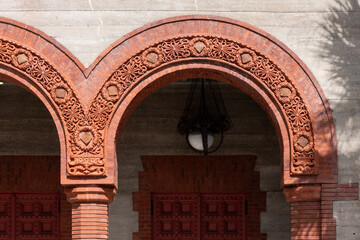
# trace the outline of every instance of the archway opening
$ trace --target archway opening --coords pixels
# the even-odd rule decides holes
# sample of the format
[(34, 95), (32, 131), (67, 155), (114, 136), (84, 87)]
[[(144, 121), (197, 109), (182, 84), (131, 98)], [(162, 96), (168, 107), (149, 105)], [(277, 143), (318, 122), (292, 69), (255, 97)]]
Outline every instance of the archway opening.
[[(290, 238), (290, 210), (281, 189), (281, 156), (277, 134), (268, 117), (258, 104), (246, 94), (237, 88), (223, 82), (219, 82), (224, 102), (234, 126), (225, 134), (223, 144), (219, 150), (207, 158), (203, 158), (189, 148), (183, 136), (177, 133), (177, 125), (185, 105), (191, 82), (183, 79), (166, 85), (155, 91), (135, 108), (124, 127), (118, 140), (117, 149), (118, 171), (119, 176), (118, 193), (110, 207), (109, 218), (110, 238), (121, 235), (124, 239), (141, 239), (151, 237), (151, 230), (148, 220), (152, 221), (149, 208), (151, 197), (148, 192), (159, 193), (209, 193), (213, 194), (246, 193), (248, 197), (255, 192), (266, 198), (261, 201), (250, 200), (253, 204), (248, 211), (259, 215), (248, 218), (252, 221), (247, 230), (248, 237), (256, 239), (285, 239)], [(162, 167), (165, 163), (168, 175), (173, 170), (175, 175), (181, 171), (190, 179), (197, 179), (182, 182), (175, 178), (169, 179)], [(155, 182), (165, 177), (162, 182), (168, 181), (168, 188), (161, 187), (148, 189), (149, 182)], [(243, 171), (241, 166), (238, 173), (234, 173), (234, 164), (243, 166), (252, 161), (255, 165)], [(249, 186), (257, 180), (258, 190), (254, 189), (228, 187), (238, 185)], [(205, 169), (211, 175), (219, 175), (217, 179), (204, 176)], [(230, 163), (221, 171), (215, 170), (225, 162)], [(184, 74), (175, 74), (179, 77), (169, 79), (175, 80), (184, 76)], [(148, 179), (148, 175), (156, 175), (155, 179)], [(238, 178), (230, 180), (226, 178)]]
[[(36, 238), (45, 236), (50, 239), (71, 239), (71, 205), (66, 201), (66, 197), (60, 184), (60, 145), (57, 130), (51, 115), (42, 101), (24, 85), (14, 79), (2, 75), (0, 79), (0, 161), (1, 168), (0, 173), (1, 188), (0, 192), (0, 207), (3, 218), (1, 230), (1, 234), (8, 239), (14, 239), (27, 237)], [(22, 87), (15, 85), (14, 83), (21, 84)]]

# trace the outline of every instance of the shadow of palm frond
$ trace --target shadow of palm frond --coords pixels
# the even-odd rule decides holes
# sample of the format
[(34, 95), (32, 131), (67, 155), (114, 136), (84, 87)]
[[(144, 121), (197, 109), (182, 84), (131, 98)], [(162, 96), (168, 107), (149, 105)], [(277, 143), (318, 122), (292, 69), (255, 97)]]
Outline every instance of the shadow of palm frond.
[(360, 105), (360, 8), (358, 0), (336, 0), (333, 6), (329, 7), (329, 12), (325, 18), (320, 24), (322, 32), (322, 40), (319, 47), (318, 55), (326, 66), (325, 75), (324, 89), (332, 109), (335, 122), (338, 141), (339, 167), (340, 182), (359, 182), (360, 170)]

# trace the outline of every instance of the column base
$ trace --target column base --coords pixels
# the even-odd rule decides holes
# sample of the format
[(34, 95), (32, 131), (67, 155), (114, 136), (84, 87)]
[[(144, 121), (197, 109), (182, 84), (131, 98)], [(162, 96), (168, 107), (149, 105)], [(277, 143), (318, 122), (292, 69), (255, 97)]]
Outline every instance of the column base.
[(84, 187), (77, 187), (69, 189), (65, 189), (65, 193), (68, 201), (72, 204), (72, 239), (83, 239), (81, 240), (90, 239), (108, 239), (108, 204), (112, 202), (115, 194), (115, 189), (95, 186), (86, 186)]

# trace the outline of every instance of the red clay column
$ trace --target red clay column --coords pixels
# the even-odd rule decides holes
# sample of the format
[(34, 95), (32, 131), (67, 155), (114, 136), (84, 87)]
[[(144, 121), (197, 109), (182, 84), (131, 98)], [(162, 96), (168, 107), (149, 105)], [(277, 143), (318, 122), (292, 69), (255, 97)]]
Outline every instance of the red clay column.
[(115, 194), (115, 189), (97, 186), (81, 186), (69, 189), (65, 189), (65, 194), (67, 195), (67, 199), (72, 205), (72, 239), (108, 239), (108, 204), (112, 202)]
[(284, 188), (284, 193), (286, 197), (287, 202), (289, 202), (291, 207), (291, 240), (321, 240), (321, 230), (322, 226), (321, 217), (322, 219), (321, 210), (321, 189), (320, 185), (310, 185), (308, 186), (300, 186), (289, 188)]

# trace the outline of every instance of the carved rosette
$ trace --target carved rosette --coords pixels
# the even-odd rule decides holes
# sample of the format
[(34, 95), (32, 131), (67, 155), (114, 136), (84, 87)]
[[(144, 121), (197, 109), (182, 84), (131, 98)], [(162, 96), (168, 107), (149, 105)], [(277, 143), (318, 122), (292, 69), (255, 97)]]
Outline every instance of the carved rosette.
[(66, 131), (68, 151), (67, 170), (68, 176), (106, 176), (106, 164), (103, 155), (103, 143), (101, 135), (98, 131), (97, 127), (92, 120), (93, 125), (89, 124), (88, 119), (79, 100), (76, 96), (71, 86), (59, 73), (53, 65), (32, 50), (6, 39), (0, 39), (0, 63), (17, 69), (29, 77), (42, 86), (45, 91), (54, 102)]
[[(238, 67), (252, 76), (271, 92), (278, 101), (282, 111), (285, 117), (290, 131), (292, 144), (291, 163), (291, 167), (290, 171), (292, 175), (312, 175), (316, 174), (317, 160), (314, 155), (314, 150), (315, 146), (312, 127), (309, 115), (304, 102), (292, 80), (286, 73), (282, 71), (272, 59), (260, 53), (255, 49), (251, 47), (232, 39), (226, 39), (221, 37), (211, 36), (188, 36), (164, 40), (159, 42), (144, 49), (120, 65), (104, 84), (99, 93), (92, 106), (98, 105), (100, 100), (103, 111), (107, 114), (102, 114), (101, 121), (101, 125), (106, 125), (110, 118), (112, 112), (105, 109), (108, 108), (115, 109), (114, 105), (118, 104), (122, 94), (129, 89), (147, 72), (166, 63), (181, 59), (186, 59), (200, 57), (228, 63)], [(109, 86), (113, 86), (114, 93), (113, 97), (109, 97)], [(90, 114), (95, 111), (90, 110)]]

